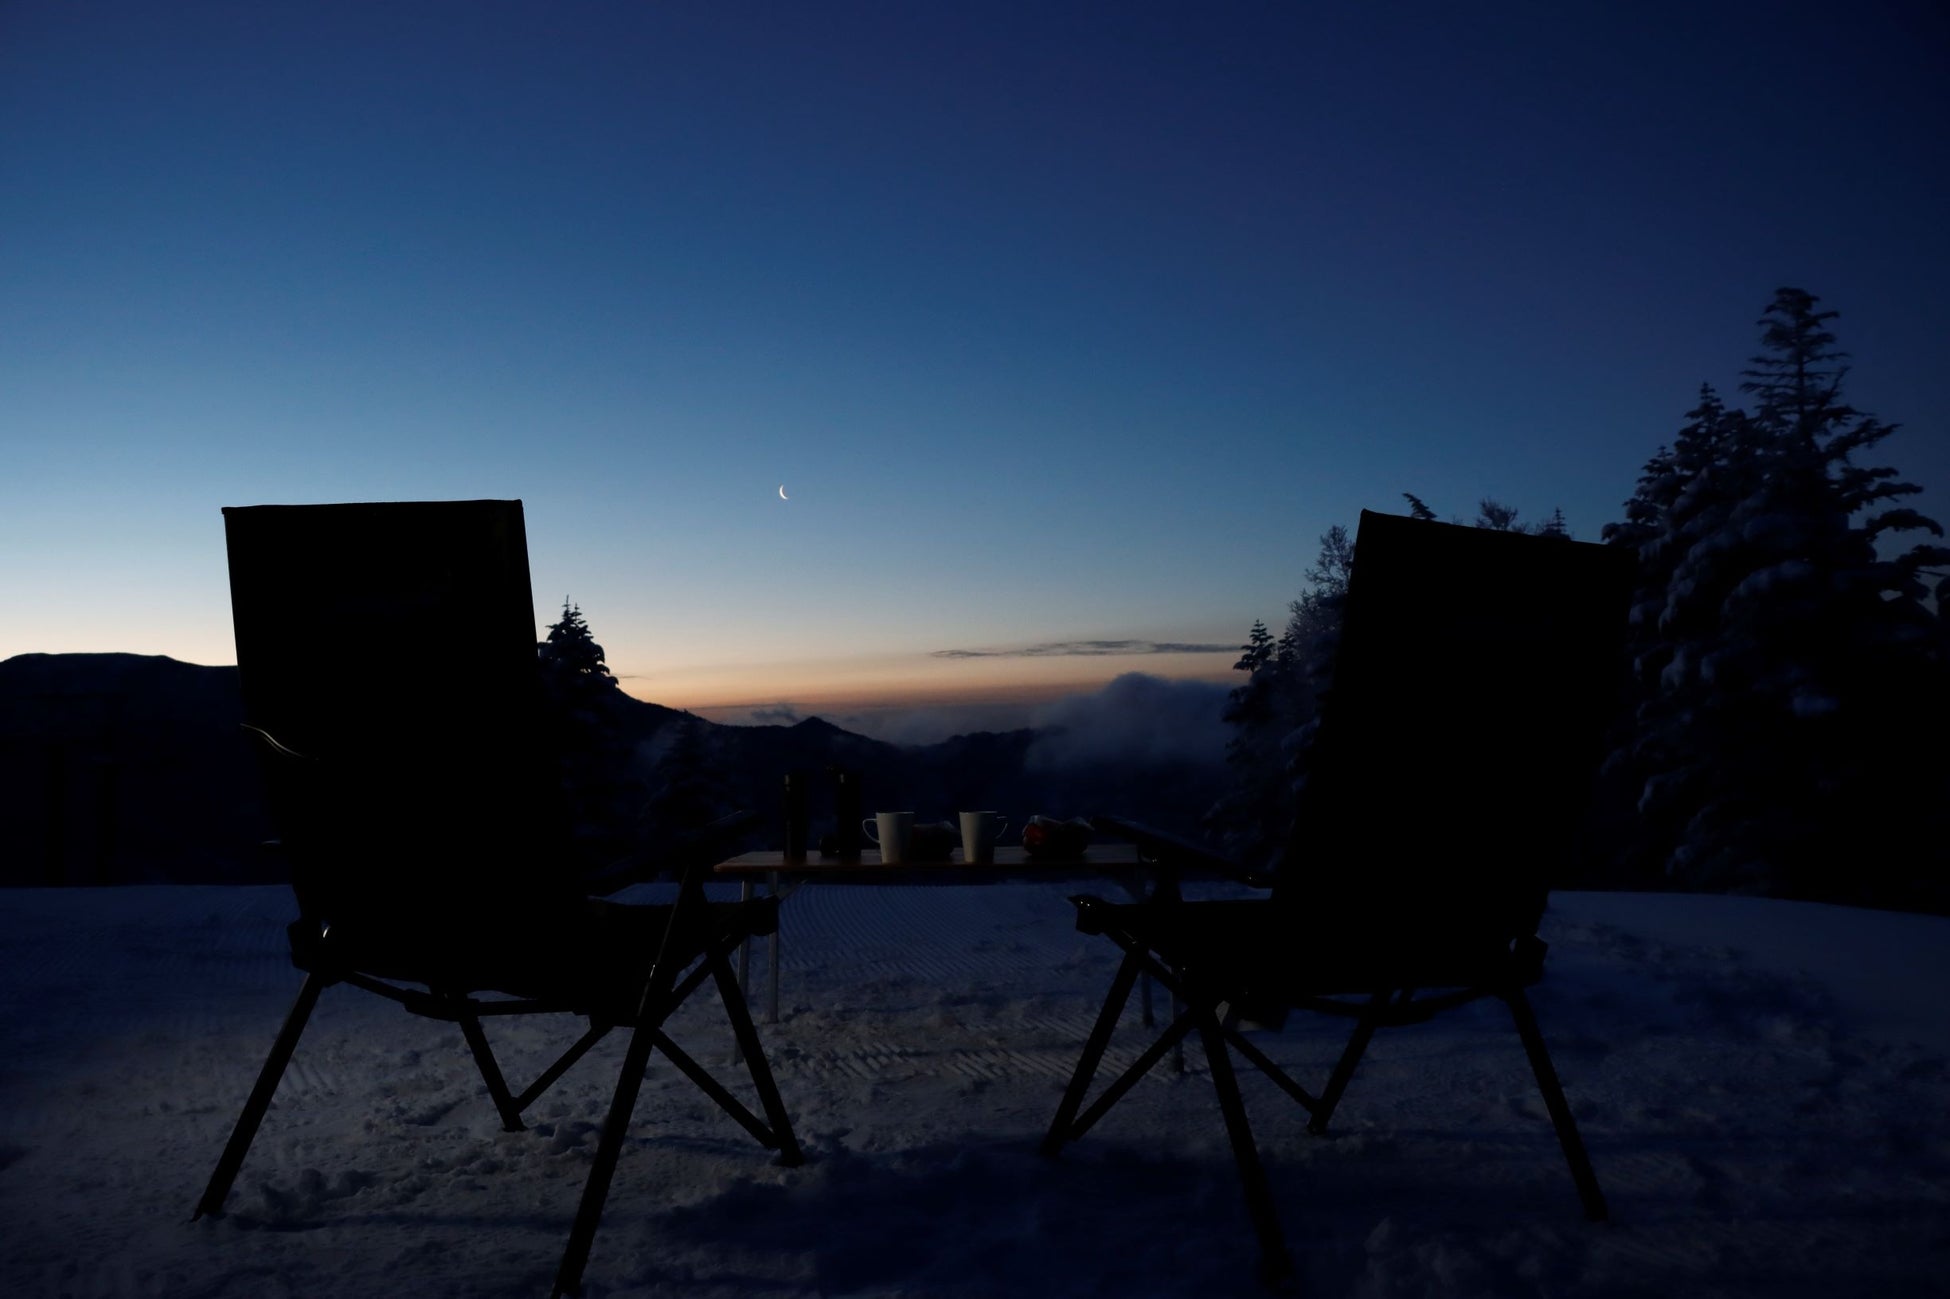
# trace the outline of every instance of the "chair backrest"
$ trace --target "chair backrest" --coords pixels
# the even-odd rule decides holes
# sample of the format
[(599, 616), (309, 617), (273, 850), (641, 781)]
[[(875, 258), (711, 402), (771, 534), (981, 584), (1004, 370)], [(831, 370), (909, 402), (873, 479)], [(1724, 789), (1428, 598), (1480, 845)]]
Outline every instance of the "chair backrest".
[(459, 501), (234, 507), (224, 509), (234, 625), (246, 721), (290, 752), (266, 745), (268, 790), (303, 912), (320, 920), (419, 912), (447, 899), (509, 909), (565, 893), (572, 882), (544, 849), (562, 843), (554, 777), (542, 745), (537, 644), (520, 501)]
[(1623, 681), (1626, 615), (1632, 577), (1630, 557), (1614, 547), (1362, 512), (1336, 661), (1280, 879), (1284, 898), (1324, 906), (1410, 944), (1465, 932), (1512, 940), (1535, 932), (1552, 878), (1577, 851), (1605, 736)]

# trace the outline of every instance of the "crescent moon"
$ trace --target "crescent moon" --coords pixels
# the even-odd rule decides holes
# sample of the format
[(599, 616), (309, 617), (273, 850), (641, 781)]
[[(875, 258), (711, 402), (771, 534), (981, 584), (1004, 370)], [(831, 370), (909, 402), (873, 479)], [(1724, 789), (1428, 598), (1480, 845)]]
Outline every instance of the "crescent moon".
[(789, 500), (783, 484), (781, 484), (778, 489), (778, 494), (781, 500)]

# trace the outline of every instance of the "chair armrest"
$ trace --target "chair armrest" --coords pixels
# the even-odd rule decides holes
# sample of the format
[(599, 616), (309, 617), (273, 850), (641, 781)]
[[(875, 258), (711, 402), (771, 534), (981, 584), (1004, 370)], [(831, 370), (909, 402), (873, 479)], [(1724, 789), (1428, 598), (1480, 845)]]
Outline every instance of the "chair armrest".
[(1137, 847), (1141, 857), (1183, 870), (1189, 868), (1202, 873), (1216, 874), (1256, 888), (1271, 888), (1272, 880), (1264, 874), (1252, 871), (1238, 862), (1195, 840), (1118, 816), (1100, 815), (1089, 818), (1094, 830), (1107, 836), (1129, 842)]
[(267, 730), (249, 723), (239, 723), (240, 729), (245, 732), (269, 754), (286, 761), (312, 761), (309, 756), (290, 748)]

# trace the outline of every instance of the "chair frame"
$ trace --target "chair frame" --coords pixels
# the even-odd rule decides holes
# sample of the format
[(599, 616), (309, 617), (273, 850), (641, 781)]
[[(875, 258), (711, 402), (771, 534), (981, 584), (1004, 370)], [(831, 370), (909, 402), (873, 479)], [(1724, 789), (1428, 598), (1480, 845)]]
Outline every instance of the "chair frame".
[[(1376, 990), (1360, 1001), (1332, 995), (1294, 998), (1290, 1007), (1357, 1021), (1319, 1096), (1299, 1084), (1242, 1031), (1240, 1011), (1157, 957), (1139, 935), (1115, 923), (1115, 908), (1092, 896), (1071, 899), (1078, 907), (1078, 931), (1109, 937), (1124, 953), (1039, 1152), (1055, 1159), (1066, 1144), (1080, 1139), (1152, 1070), (1196, 1031), (1206, 1060), (1261, 1253), (1257, 1270), (1262, 1283), (1273, 1284), (1294, 1272), (1292, 1263), (1228, 1049), (1234, 1050), (1309, 1114), (1308, 1133), (1323, 1135), (1371, 1041), (1378, 1030), (1424, 1023), (1444, 1012), (1490, 996), (1501, 1000), (1510, 1012), (1560, 1144), (1586, 1217), (1594, 1223), (1608, 1219), (1608, 1207), (1524, 988), (1540, 979), (1545, 943), (1533, 938), (1512, 956), (1507, 977), (1491, 983), (1442, 989), (1432, 994), (1407, 986)], [(1139, 975), (1147, 976), (1168, 990), (1177, 1013), (1148, 1047), (1083, 1107)], [(1145, 905), (1182, 905), (1174, 894), (1161, 894)], [(1113, 818), (1094, 818), (1100, 828), (1134, 826)]]
[[(458, 1025), (505, 1131), (523, 1131), (523, 1114), (612, 1030), (628, 1030), (629, 1041), (553, 1288), (554, 1296), (577, 1294), (651, 1055), (658, 1051), (785, 1167), (805, 1160), (730, 959), (747, 939), (777, 926), (776, 898), (713, 904), (703, 892), (709, 865), (754, 818), (737, 813), (672, 846), (673, 863), (682, 862), (676, 893), (639, 984), (595, 986), (593, 979), (537, 995), (516, 995), (498, 987), (494, 971), (415, 971), (428, 978), (384, 976), (360, 965), (326, 915), (314, 912), (299, 889), (300, 918), (289, 927), (293, 964), (306, 973), (192, 1216), (219, 1216), (324, 989), (341, 983), (393, 1001), (411, 1014)], [(762, 1115), (755, 1113), (666, 1032), (668, 1018), (707, 981), (714, 982), (732, 1029), (737, 1059), (745, 1066)], [(496, 1017), (569, 1013), (588, 1019), (586, 1030), (518, 1093), (510, 1087), (488, 1040), (484, 1022)], [(331, 765), (294, 749), (261, 726), (245, 724), (271, 778), (315, 779)], [(518, 602), (526, 602), (525, 543), (520, 543), (519, 502), (510, 502), (512, 524), (520, 549)], [(272, 844), (292, 858), (297, 881), (295, 845)], [(563, 899), (570, 905), (591, 905), (571, 893)], [(517, 989), (524, 980), (501, 974)]]
[[(1191, 932), (1173, 925), (1174, 909), (1199, 907), (1168, 886), (1141, 904), (1114, 904), (1092, 896), (1074, 896), (1079, 932), (1109, 937), (1124, 954), (1041, 1146), (1049, 1158), (1086, 1134), (1168, 1054), (1181, 1061), (1184, 1041), (1196, 1033), (1206, 1060), (1260, 1249), (1258, 1276), (1269, 1285), (1293, 1274), (1293, 1267), (1230, 1054), (1236, 1053), (1307, 1112), (1309, 1133), (1323, 1135), (1377, 1032), (1421, 1023), (1461, 1006), (1493, 996), (1509, 1010), (1587, 1219), (1606, 1220), (1608, 1208), (1525, 989), (1540, 980), (1547, 945), (1534, 934), (1545, 891), (1536, 880), (1535, 912), (1520, 920), (1516, 893), (1506, 910), (1483, 912), (1506, 937), (1448, 958), (1435, 951), (1426, 958), (1360, 970), (1300, 971), (1279, 984), (1271, 1017), (1258, 1002), (1244, 1009), (1228, 999), (1253, 993), (1174, 947)], [(1245, 1018), (1283, 1020), (1290, 1009), (1354, 1020), (1352, 1031), (1318, 1096), (1300, 1085), (1242, 1031)], [(1089, 1099), (1106, 1052), (1140, 974), (1171, 993), (1175, 1016), (1137, 1058)], [(1142, 855), (1166, 868), (1228, 873), (1236, 882), (1262, 889), (1275, 887), (1278, 878), (1246, 871), (1201, 845), (1118, 817), (1096, 817), (1098, 832), (1137, 843)], [(1627, 569), (1608, 555), (1572, 561), (1594, 569), (1590, 604), (1567, 625), (1570, 645), (1587, 645), (1575, 637), (1610, 635), (1608, 601), (1617, 595), (1619, 630), (1623, 628)], [(1363, 533), (1378, 521), (1385, 554), (1399, 584), (1404, 555), (1422, 555), (1409, 530), (1453, 527), (1363, 513)], [(1594, 724), (1603, 702), (1595, 678), (1565, 721), (1567, 735)], [(1511, 537), (1452, 544), (1449, 554), (1480, 558), (1495, 546), (1578, 544)], [(1376, 639), (1399, 613), (1384, 604), (1364, 634)], [(1361, 609), (1362, 552), (1358, 538), (1350, 610)], [(1590, 657), (1567, 660), (1595, 669), (1605, 643), (1593, 640)], [(1360, 689), (1387, 688), (1364, 669)], [(1276, 905), (1304, 908), (1304, 894)], [(1354, 633), (1343, 639), (1344, 666)], [(1276, 902), (1242, 902), (1253, 909)]]
[[(787, 1168), (805, 1161), (730, 959), (757, 925), (723, 926), (698, 938), (699, 922), (708, 923), (711, 906), (702, 889), (709, 853), (695, 855), (683, 874), (655, 962), (647, 972), (634, 1014), (619, 1020), (594, 1013), (577, 998), (476, 996), (482, 989), (429, 985), (422, 988), (364, 973), (335, 953), (330, 926), (303, 918), (291, 927), (295, 963), (307, 972), (192, 1216), (219, 1216), (323, 990), (339, 982), (391, 1000), (413, 1015), (458, 1025), (505, 1131), (524, 1131), (523, 1113), (614, 1029), (630, 1029), (630, 1040), (556, 1280), (555, 1295), (577, 1294), (651, 1054), (658, 1051)], [(665, 1032), (665, 1021), (709, 978), (715, 984), (764, 1116), (763, 1120)], [(588, 1028), (519, 1094), (511, 1092), (485, 1033), (484, 1018), (538, 1014), (574, 1014), (589, 1018)], [(718, 841), (751, 820), (741, 813), (713, 825), (704, 838)], [(249, 727), (269, 750), (291, 759), (300, 757), (257, 728)], [(737, 906), (767, 908), (776, 924), (776, 902), (762, 899)]]

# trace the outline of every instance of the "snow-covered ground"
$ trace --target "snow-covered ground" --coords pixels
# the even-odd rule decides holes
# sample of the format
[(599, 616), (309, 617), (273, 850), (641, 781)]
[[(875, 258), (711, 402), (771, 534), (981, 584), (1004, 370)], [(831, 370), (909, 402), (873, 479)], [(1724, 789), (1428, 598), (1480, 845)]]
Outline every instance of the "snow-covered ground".
[[(1248, 1102), (1307, 1293), (1322, 1296), (1894, 1296), (1950, 1293), (1950, 920), (1744, 899), (1564, 893), (1545, 922), (1554, 951), (1534, 999), (1614, 1213), (1603, 1226), (1584, 1222), (1513, 1032), (1493, 1003), (1379, 1038), (1324, 1139), (1269, 1084), (1245, 1074)], [(559, 1256), (622, 1045), (608, 1042), (535, 1107), (531, 1131), (503, 1134), (456, 1031), (349, 988), (327, 992), (222, 1218), (190, 1223), (189, 1214), (299, 978), (283, 955), (288, 894), (265, 887), (0, 892), (0, 1293), (9, 1296), (545, 1296)], [(1062, 888), (1002, 885), (985, 888), (805, 888), (788, 901), (784, 1022), (761, 1027), (810, 1162), (783, 1170), (669, 1067), (653, 1065), (587, 1276), (588, 1295), (1252, 1295), (1253, 1245), (1208, 1079), (1160, 1071), (1054, 1164), (1034, 1152), (1113, 966), (1110, 944), (1074, 933)], [(1297, 1020), (1262, 1043), (1313, 1086), (1325, 1078), (1345, 1024)], [(491, 1026), (515, 1076), (533, 1071), (572, 1025), (532, 1020)], [(718, 1065), (730, 1055), (714, 999), (699, 996), (674, 1033)], [(1132, 1021), (1113, 1048), (1127, 1058), (1144, 1044)]]

